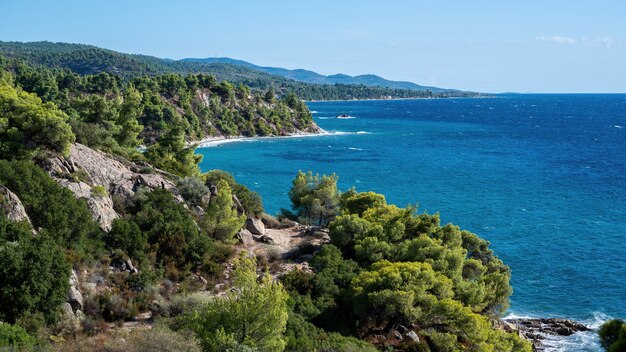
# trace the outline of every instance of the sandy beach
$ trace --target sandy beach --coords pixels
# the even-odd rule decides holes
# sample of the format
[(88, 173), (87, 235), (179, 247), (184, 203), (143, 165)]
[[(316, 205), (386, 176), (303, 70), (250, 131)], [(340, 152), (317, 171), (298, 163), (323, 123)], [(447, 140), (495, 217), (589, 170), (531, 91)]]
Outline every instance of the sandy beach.
[(197, 144), (197, 148), (205, 148), (216, 147), (220, 145), (231, 143), (247, 141), (253, 141), (269, 139), (277, 139), (300, 138), (332, 136), (349, 134), (352, 132), (345, 132), (337, 131), (329, 132), (323, 130), (317, 133), (297, 133), (284, 136), (259, 136), (251, 137), (239, 136), (223, 137), (225, 136), (209, 137), (205, 138), (199, 141), (191, 142), (188, 144)]

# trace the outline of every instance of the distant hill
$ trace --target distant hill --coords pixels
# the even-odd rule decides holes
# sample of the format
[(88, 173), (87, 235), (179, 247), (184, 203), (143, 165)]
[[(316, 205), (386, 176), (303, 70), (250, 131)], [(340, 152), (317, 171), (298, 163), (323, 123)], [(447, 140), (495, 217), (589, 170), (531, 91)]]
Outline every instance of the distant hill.
[(89, 45), (82, 44), (43, 42), (0, 42), (0, 65), (3, 57), (30, 65), (39, 65), (56, 69), (67, 69), (82, 75), (105, 73), (115, 74), (124, 80), (142, 76), (153, 76), (165, 74), (197, 74), (201, 73), (214, 75), (218, 80), (226, 80), (236, 84), (241, 83), (258, 90), (266, 90), (272, 87), (280, 94), (291, 92), (306, 100), (394, 99), (399, 98), (460, 97), (480, 95), (476, 93), (420, 86), (413, 83), (389, 81), (374, 75), (366, 75), (354, 77), (343, 75), (324, 76), (308, 70), (290, 70), (279, 68), (260, 67), (244, 61), (226, 58), (173, 60), (144, 55), (122, 53)]
[(420, 91), (428, 90), (433, 92), (454, 91), (454, 90), (428, 86), (423, 86), (407, 81), (392, 81), (373, 74), (367, 74), (356, 76), (351, 76), (343, 74), (337, 74), (326, 76), (309, 70), (301, 69), (296, 69), (292, 70), (283, 68), (259, 66), (246, 61), (223, 57), (218, 57), (214, 58), (188, 58), (179, 61), (187, 62), (208, 63), (225, 63), (248, 68), (278, 76), (302, 82), (316, 84), (347, 84), (371, 86)]

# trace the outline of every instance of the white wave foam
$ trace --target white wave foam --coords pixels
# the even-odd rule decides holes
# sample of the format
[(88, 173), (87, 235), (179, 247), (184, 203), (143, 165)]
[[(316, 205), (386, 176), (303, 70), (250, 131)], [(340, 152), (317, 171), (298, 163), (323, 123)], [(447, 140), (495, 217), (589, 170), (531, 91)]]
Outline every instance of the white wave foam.
[(618, 129), (622, 129), (623, 127), (620, 125), (614, 125), (613, 127)]
[(319, 113), (319, 111), (318, 111), (312, 110), (314, 111), (310, 111), (310, 113), (315, 114), (315, 113)]
[(286, 136), (251, 137), (221, 138), (205, 139), (199, 143), (197, 148), (207, 148), (219, 146), (225, 144), (239, 142), (259, 142), (270, 141), (280, 139), (294, 139), (318, 137), (323, 137), (343, 135), (352, 134), (352, 132), (338, 131), (327, 131), (323, 133), (313, 134), (297, 134)]
[[(593, 317), (579, 322), (592, 329), (591, 331), (579, 332), (569, 336), (561, 336), (544, 334), (545, 339), (541, 341), (545, 352), (569, 352), (573, 351), (588, 352), (593, 352), (601, 350), (596, 330), (605, 322), (611, 319), (609, 316), (601, 312), (593, 312)], [(537, 316), (532, 316), (514, 313), (510, 313), (502, 319), (504, 320), (517, 319), (528, 319), (537, 318)]]
[(326, 116), (322, 117), (317, 117), (315, 118), (325, 120), (330, 119), (336, 119), (336, 117), (330, 116)]
[(347, 148), (350, 150), (359, 151), (363, 151), (364, 149), (352, 147)]
[(354, 119), (357, 117), (353, 116), (338, 116), (335, 118), (340, 119)]
[(364, 131), (358, 131), (354, 134), (371, 134), (370, 132)]

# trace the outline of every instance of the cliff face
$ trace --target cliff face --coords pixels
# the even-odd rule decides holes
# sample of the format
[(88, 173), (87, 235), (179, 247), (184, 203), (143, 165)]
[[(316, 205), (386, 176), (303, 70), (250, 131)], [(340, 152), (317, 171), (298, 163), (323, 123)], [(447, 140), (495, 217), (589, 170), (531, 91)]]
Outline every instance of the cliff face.
[(175, 185), (176, 177), (165, 172), (154, 168), (147, 164), (138, 164), (119, 160), (112, 156), (77, 143), (72, 145), (68, 157), (59, 156), (46, 160), (42, 166), (50, 175), (57, 182), (74, 193), (77, 198), (85, 198), (94, 216), (99, 223), (101, 228), (106, 231), (110, 230), (113, 221), (119, 217), (114, 208), (112, 197), (119, 196), (125, 199), (133, 195), (140, 186), (149, 189), (163, 188), (170, 191), (178, 201), (183, 201)]

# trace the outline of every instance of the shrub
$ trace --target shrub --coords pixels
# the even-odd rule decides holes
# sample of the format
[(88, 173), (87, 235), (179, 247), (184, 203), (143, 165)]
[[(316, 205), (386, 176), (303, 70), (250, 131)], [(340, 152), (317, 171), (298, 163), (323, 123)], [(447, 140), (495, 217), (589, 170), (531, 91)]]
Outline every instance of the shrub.
[(195, 177), (186, 177), (181, 179), (177, 182), (177, 186), (180, 193), (183, 198), (191, 205), (196, 206), (202, 205), (202, 199), (209, 193), (209, 189), (205, 185), (199, 178)]
[(91, 195), (95, 197), (104, 198), (109, 196), (107, 189), (104, 186), (100, 185), (96, 185), (91, 188)]
[(26, 347), (34, 346), (36, 342), (35, 338), (29, 335), (26, 330), (19, 326), (13, 325), (8, 324), (0, 322), (0, 347), (11, 347), (15, 348)]
[(145, 257), (145, 251), (148, 245), (147, 236), (139, 227), (135, 222), (122, 219), (115, 219), (112, 224), (112, 228), (106, 236), (106, 242), (109, 248), (114, 249), (121, 249), (132, 258), (139, 259)]
[(23, 223), (15, 223), (6, 219), (4, 212), (0, 212), (0, 303), (0, 320), (13, 323), (23, 314), (41, 312), (49, 323), (57, 320), (56, 309), (65, 301), (67, 292), (69, 288), (69, 279), (70, 267), (58, 245), (44, 234), (33, 237), (30, 227)]
[(205, 350), (210, 351), (225, 350), (233, 346), (257, 349), (264, 351), (282, 351), (286, 345), (283, 336), (286, 327), (287, 315), (287, 294), (280, 283), (275, 282), (266, 274), (259, 284), (257, 280), (256, 267), (253, 259), (242, 256), (235, 265), (233, 280), (234, 287), (223, 297), (216, 297), (196, 313), (190, 317), (188, 325), (196, 334)]
[(598, 332), (598, 333), (602, 347), (608, 352), (617, 352), (626, 350), (626, 324), (623, 320), (615, 319), (606, 322), (602, 325)]

